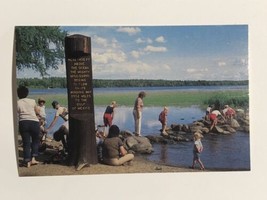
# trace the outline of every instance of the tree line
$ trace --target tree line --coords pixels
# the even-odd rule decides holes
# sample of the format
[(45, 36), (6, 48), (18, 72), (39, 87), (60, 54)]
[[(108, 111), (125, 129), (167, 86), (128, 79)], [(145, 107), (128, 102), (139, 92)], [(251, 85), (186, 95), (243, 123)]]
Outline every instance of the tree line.
[[(165, 87), (188, 86), (217, 86), (240, 85), (248, 85), (248, 80), (234, 81), (228, 80), (218, 81), (196, 80), (159, 80), (137, 79), (118, 79), (120, 80), (114, 79), (93, 79), (93, 86), (94, 88), (129, 87)], [(41, 88), (39, 89), (48, 88), (67, 88), (67, 82), (66, 77), (51, 77), (47, 78), (17, 78), (17, 85), (22, 85), (26, 86), (30, 88)]]

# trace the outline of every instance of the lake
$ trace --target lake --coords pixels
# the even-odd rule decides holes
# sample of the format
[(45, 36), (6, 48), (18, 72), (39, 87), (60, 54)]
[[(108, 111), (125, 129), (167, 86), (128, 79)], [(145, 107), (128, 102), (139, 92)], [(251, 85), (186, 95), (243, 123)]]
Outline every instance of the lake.
[[(204, 148), (201, 158), (204, 164), (207, 169), (226, 170), (250, 170), (250, 156), (249, 133), (238, 132), (231, 135), (205, 135), (202, 141)], [(157, 144), (153, 144), (154, 152), (150, 155), (145, 156), (150, 160), (161, 163), (175, 166), (186, 167), (190, 166), (192, 163), (192, 152), (193, 142), (181, 142), (177, 144), (169, 144), (165, 145)], [(204, 115), (205, 111), (196, 106), (193, 106), (184, 108), (176, 107), (169, 107), (168, 122), (169, 125), (173, 123), (182, 124), (188, 124), (198, 119), (201, 119)], [(158, 120), (158, 115), (162, 109), (161, 107), (145, 107), (143, 112), (142, 127), (142, 136), (157, 134), (156, 135), (160, 134), (161, 125)], [(120, 127), (121, 130), (128, 130), (132, 132), (134, 129), (134, 122), (131, 107), (117, 107), (115, 113), (115, 118), (113, 122)], [(104, 124), (102, 118), (106, 107), (97, 106), (95, 109), (95, 121), (96, 125)], [(54, 115), (54, 109), (47, 109), (48, 123), (50, 123)], [(63, 121), (62, 120), (56, 124), (55, 131)]]

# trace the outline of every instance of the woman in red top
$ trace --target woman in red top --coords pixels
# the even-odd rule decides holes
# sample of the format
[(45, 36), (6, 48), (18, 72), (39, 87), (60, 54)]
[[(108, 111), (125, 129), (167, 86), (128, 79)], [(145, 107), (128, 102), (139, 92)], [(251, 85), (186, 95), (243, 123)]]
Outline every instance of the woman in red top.
[(103, 119), (105, 127), (109, 126), (109, 128), (112, 124), (112, 122), (114, 118), (114, 110), (117, 105), (116, 106), (116, 101), (112, 101), (111, 104), (112, 105), (107, 106), (107, 107), (104, 114)]

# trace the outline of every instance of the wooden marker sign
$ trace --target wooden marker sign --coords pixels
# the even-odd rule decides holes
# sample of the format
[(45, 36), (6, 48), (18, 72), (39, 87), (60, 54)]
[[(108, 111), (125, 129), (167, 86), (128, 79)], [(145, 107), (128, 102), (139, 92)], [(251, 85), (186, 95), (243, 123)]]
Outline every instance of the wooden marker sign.
[(77, 165), (77, 170), (87, 165), (97, 163), (97, 154), (95, 130), (94, 109), (93, 97), (92, 74), (91, 45), (91, 38), (81, 35), (73, 35), (65, 38), (66, 69), (67, 73), (68, 101), (69, 118), (70, 162), (72, 164)]

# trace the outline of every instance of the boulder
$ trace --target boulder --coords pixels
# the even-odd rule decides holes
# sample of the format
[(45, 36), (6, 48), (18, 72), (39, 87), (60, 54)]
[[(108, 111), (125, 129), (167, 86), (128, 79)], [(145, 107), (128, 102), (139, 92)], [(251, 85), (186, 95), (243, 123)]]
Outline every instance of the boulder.
[(209, 133), (210, 132), (209, 128), (205, 127), (204, 126), (201, 130), (202, 133), (205, 134)]
[(182, 126), (178, 124), (171, 124), (171, 127), (172, 131), (181, 131), (182, 130)]
[(146, 136), (149, 140), (151, 143), (156, 143), (167, 144), (168, 142), (169, 141), (165, 138), (160, 136), (155, 136), (149, 135), (147, 136)]
[(218, 126), (214, 126), (214, 128), (212, 130), (213, 132), (218, 133), (223, 133), (225, 131), (223, 129)]
[(190, 125), (190, 129), (192, 133), (199, 131), (202, 131), (200, 130), (204, 127), (196, 125), (192, 125), (191, 127)]
[(239, 128), (240, 126), (236, 119), (232, 119), (230, 123), (231, 127), (234, 128)]
[(190, 127), (187, 125), (182, 125), (181, 130), (181, 131), (186, 132), (190, 132)]
[(153, 148), (148, 138), (144, 137), (136, 136), (130, 136), (125, 139), (126, 146), (127, 145), (129, 150), (132, 150), (137, 153), (151, 153), (153, 152)]

